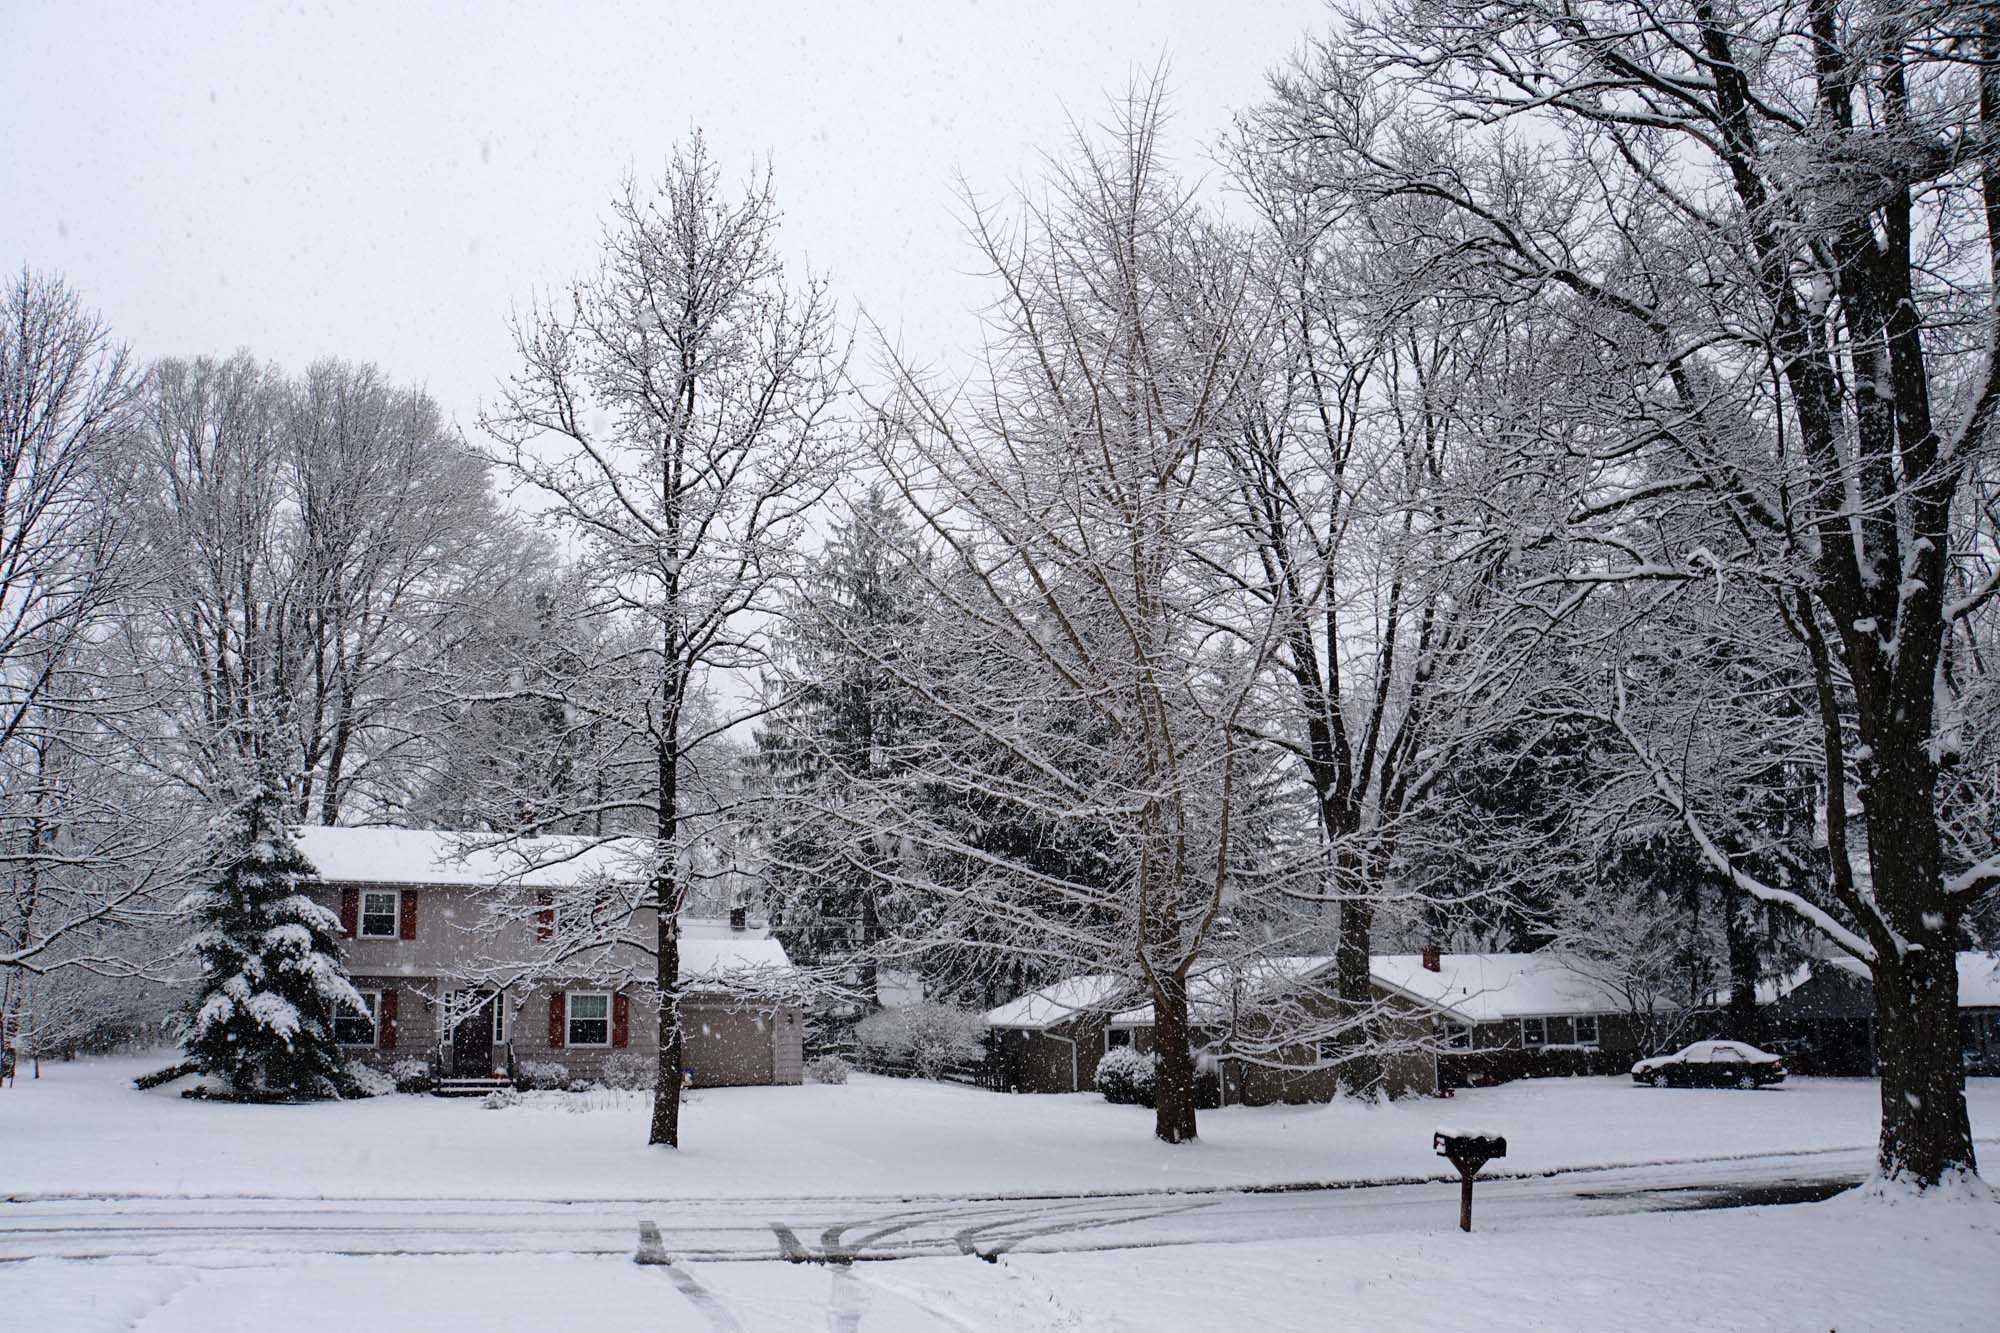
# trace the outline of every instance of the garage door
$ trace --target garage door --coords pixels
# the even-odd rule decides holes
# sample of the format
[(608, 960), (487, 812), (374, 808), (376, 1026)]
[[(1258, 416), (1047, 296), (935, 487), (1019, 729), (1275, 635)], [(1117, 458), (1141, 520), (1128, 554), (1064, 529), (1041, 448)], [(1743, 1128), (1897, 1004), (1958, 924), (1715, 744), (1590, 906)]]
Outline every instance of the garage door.
[(773, 1047), (772, 1032), (775, 1016), (708, 1006), (685, 1005), (682, 1012), (687, 1064), (694, 1086), (726, 1086), (766, 1084), (773, 1082)]

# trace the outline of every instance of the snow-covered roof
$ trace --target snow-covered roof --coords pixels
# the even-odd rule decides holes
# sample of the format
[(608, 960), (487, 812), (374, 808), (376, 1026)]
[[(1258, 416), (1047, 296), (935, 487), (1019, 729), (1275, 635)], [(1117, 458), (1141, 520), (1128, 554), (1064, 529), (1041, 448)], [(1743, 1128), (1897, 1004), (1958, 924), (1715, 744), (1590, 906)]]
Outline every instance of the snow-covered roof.
[(648, 850), (641, 840), (630, 838), (602, 839), (563, 835), (501, 840), (498, 835), (389, 827), (341, 827), (310, 825), (295, 830), (295, 840), (325, 882), (474, 886), (504, 884), (561, 889), (598, 878), (629, 878), (642, 873)]
[(1132, 987), (1124, 978), (1106, 974), (1087, 974), (1057, 982), (992, 1009), (984, 1016), (988, 1028), (1040, 1030), (1063, 1023), (1080, 1014), (1106, 1009), (1130, 995)]
[(740, 986), (762, 980), (770, 980), (791, 970), (792, 965), (781, 943), (775, 939), (746, 934), (709, 938), (683, 937), (679, 943), (680, 978), (683, 983), (735, 984)]
[[(2000, 1007), (2000, 952), (1960, 951), (1956, 958), (1960, 1008)], [(1845, 954), (1824, 961), (1864, 980), (1872, 980), (1867, 965)], [(1810, 976), (1810, 963), (1801, 969), (1800, 982)]]
[(1563, 955), (1542, 953), (1446, 954), (1440, 956), (1438, 971), (1427, 970), (1420, 954), (1382, 955), (1371, 957), (1371, 974), (1382, 984), (1452, 1012), (1468, 1022), (1489, 1022), (1513, 1018), (1615, 1012), (1628, 1008), (1627, 999), (1613, 987), (1574, 969)]
[(2000, 1007), (2000, 952), (1978, 952), (1967, 951), (1958, 953), (1957, 962), (1960, 1007)]
[[(1232, 1000), (1280, 992), (1303, 984), (1332, 966), (1333, 957), (1300, 955), (1261, 959), (1238, 965), (1233, 969), (1220, 964), (1190, 977), (1188, 989), (1191, 1018), (1200, 1023), (1226, 1020)], [(1153, 1024), (1153, 1008), (1150, 1001), (1117, 1013), (1109, 1020), (1112, 1027), (1144, 1027)]]

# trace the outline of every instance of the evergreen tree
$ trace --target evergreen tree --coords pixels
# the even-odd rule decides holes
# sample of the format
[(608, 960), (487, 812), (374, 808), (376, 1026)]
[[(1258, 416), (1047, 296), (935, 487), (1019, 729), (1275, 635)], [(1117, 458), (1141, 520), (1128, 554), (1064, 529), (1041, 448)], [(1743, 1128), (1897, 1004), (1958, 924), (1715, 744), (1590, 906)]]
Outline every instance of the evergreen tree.
[(897, 667), (923, 621), (913, 575), (922, 561), (913, 539), (879, 484), (855, 503), (797, 596), (781, 641), (776, 681), (785, 701), (759, 737), (763, 761), (780, 797), (766, 843), (765, 887), (776, 932), (795, 960), (811, 966), (852, 960), (855, 985), (865, 1005), (879, 1006), (877, 954), (889, 911), (874, 864), (886, 854), (870, 833), (893, 822), (875, 807), (905, 769), (921, 718), (911, 693), (896, 682)]
[(190, 893), (182, 905), (199, 924), (192, 948), (202, 967), (202, 980), (191, 1006), (186, 1051), (204, 1073), (220, 1078), (238, 1096), (287, 1100), (338, 1096), (350, 1088), (333, 1026), (341, 1009), (363, 1010), (364, 1002), (350, 982), (339, 954), (337, 917), (301, 891), (317, 872), (295, 845), (285, 824), (283, 796), (276, 783), (261, 782), (219, 821), (213, 886)]

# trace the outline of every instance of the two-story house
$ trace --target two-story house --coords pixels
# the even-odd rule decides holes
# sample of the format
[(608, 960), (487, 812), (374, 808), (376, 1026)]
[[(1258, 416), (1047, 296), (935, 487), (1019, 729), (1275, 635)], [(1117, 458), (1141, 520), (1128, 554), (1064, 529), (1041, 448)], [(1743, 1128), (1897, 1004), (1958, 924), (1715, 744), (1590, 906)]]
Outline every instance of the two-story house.
[[(630, 875), (637, 848), (623, 840), (545, 837), (500, 844), (472, 835), (406, 828), (305, 826), (297, 831), (297, 843), (320, 873), (311, 895), (339, 915), (348, 970), (368, 1008), (340, 1020), (339, 1035), (359, 1059), (385, 1066), (409, 1058), (432, 1060), (441, 1073), (456, 1078), (489, 1077), (530, 1061), (561, 1062), (574, 1077), (593, 1077), (614, 1057), (654, 1058), (658, 1048), (657, 988), (647, 982), (653, 963), (638, 948), (625, 944), (560, 957), (561, 913)], [(740, 906), (724, 917), (684, 917), (680, 945), (685, 1065), (697, 1086), (800, 1083), (803, 1013), (785, 994), (792, 967), (780, 943), (748, 922)], [(652, 935), (649, 909), (631, 923), (635, 940)]]

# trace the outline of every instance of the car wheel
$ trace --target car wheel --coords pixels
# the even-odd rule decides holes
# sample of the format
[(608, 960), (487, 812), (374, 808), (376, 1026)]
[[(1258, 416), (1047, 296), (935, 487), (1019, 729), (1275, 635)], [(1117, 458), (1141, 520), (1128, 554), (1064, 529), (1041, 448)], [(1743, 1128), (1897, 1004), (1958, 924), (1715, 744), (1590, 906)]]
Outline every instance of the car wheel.
[(1758, 1086), (1758, 1082), (1754, 1074), (1746, 1071), (1738, 1076), (1735, 1084), (1739, 1089), (1748, 1090), (1755, 1090)]

